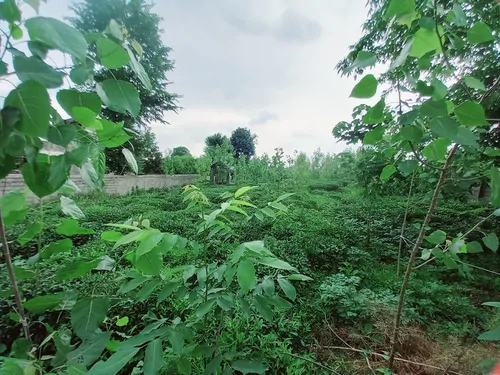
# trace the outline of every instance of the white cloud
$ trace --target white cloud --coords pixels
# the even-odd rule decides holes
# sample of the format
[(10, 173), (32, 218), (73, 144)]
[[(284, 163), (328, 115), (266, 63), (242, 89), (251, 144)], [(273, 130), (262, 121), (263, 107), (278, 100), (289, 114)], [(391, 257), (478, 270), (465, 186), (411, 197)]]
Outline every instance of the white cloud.
[[(257, 153), (273, 153), (275, 147), (283, 147), (288, 154), (296, 149), (310, 153), (320, 146), (324, 152), (340, 152), (346, 145), (338, 144), (331, 134), (332, 127), (339, 121), (350, 119), (352, 107), (363, 102), (348, 98), (354, 83), (352, 78), (340, 77), (335, 70), (335, 65), (348, 51), (348, 46), (356, 41), (361, 33), (361, 25), (366, 17), (365, 0), (248, 0), (244, 1), (224, 0), (192, 0), (188, 1), (161, 0), (153, 8), (163, 19), (164, 43), (174, 49), (170, 56), (176, 61), (176, 68), (168, 77), (173, 83), (169, 89), (184, 96), (179, 103), (184, 109), (178, 113), (165, 113), (165, 119), (170, 125), (151, 124), (162, 150), (182, 145), (187, 147), (195, 154), (202, 153), (205, 137), (218, 131), (228, 135), (237, 127), (246, 126), (258, 135)], [(42, 15), (61, 18), (69, 15), (69, 0), (50, 0), (48, 5), (42, 5)]]

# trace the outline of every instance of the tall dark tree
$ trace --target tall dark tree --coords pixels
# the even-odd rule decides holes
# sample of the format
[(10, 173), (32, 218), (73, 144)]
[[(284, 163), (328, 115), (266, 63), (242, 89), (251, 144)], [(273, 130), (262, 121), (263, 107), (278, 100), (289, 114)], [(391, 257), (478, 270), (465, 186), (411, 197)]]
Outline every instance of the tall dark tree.
[(230, 141), (234, 149), (235, 155), (238, 158), (242, 156), (249, 158), (255, 155), (255, 147), (256, 135), (251, 133), (249, 129), (240, 127), (233, 131), (231, 136)]
[(209, 136), (205, 139), (205, 143), (206, 147), (210, 147), (223, 146), (225, 142), (230, 140), (226, 137), (228, 136), (223, 135), (220, 133), (216, 133), (210, 136)]
[(171, 154), (172, 158), (174, 156), (183, 156), (187, 155), (189, 156), (191, 155), (189, 149), (186, 147), (182, 146), (178, 146), (173, 149)]
[[(152, 4), (145, 0), (79, 0), (70, 7), (76, 15), (68, 20), (82, 32), (91, 36), (93, 32), (101, 32), (107, 29), (112, 19), (116, 21), (123, 31), (140, 45), (139, 50), (143, 52), (140, 61), (151, 82), (152, 90), (148, 90), (141, 82), (129, 66), (118, 69), (98, 69), (94, 79), (99, 82), (112, 77), (133, 83), (138, 89), (141, 102), (141, 110), (137, 118), (112, 111), (106, 108), (102, 111), (101, 116), (115, 122), (124, 122), (124, 127), (131, 136), (131, 140), (125, 146), (133, 151), (137, 156), (149, 151), (141, 149), (144, 145), (152, 143), (138, 139), (139, 135), (144, 132), (150, 122), (166, 123), (164, 116), (165, 111), (176, 111), (180, 108), (178, 104), (179, 95), (167, 91), (169, 82), (167, 76), (174, 67), (173, 61), (169, 59), (170, 48), (165, 46), (161, 38), (162, 31), (160, 25), (162, 18), (152, 12)], [(120, 150), (106, 149), (107, 171), (120, 174), (128, 170), (126, 161)], [(153, 148), (150, 152), (156, 152)]]
[(174, 69), (174, 62), (168, 57), (171, 49), (165, 45), (161, 39), (161, 35), (163, 31), (160, 27), (161, 17), (151, 11), (153, 5), (145, 0), (82, 0), (75, 3), (71, 8), (76, 15), (68, 20), (77, 28), (85, 33), (101, 32), (107, 29), (111, 19), (113, 19), (128, 32), (130, 38), (138, 42), (142, 48), (143, 54), (140, 61), (151, 82), (152, 90), (148, 91), (128, 66), (118, 69), (109, 70), (105, 69), (98, 70), (95, 78), (97, 82), (113, 77), (134, 83), (140, 92), (141, 106), (141, 111), (137, 119), (107, 110), (103, 110), (103, 116), (113, 121), (124, 121), (128, 124), (132, 123), (144, 126), (153, 121), (165, 123), (164, 111), (178, 111), (178, 95), (168, 92), (167, 87), (169, 83), (166, 75)]

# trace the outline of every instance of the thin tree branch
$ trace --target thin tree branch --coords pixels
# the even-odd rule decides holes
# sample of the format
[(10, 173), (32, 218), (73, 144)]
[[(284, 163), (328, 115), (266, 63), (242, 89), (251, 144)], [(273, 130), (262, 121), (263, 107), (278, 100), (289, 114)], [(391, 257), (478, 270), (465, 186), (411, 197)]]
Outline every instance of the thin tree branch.
[(11, 254), (5, 231), (2, 214), (0, 210), (0, 240), (2, 244), (3, 251), (7, 269), (8, 273), (12, 286), (14, 296), (20, 319), (23, 329), (24, 335), (30, 344), (32, 343), (29, 328), (29, 326), (24, 309), (22, 305), (20, 292), (18, 286), (13, 267)]
[(401, 288), (399, 298), (397, 311), (395, 319), (394, 332), (391, 342), (391, 349), (389, 359), (389, 368), (392, 369), (394, 364), (394, 360), (399, 336), (399, 332), (401, 324), (401, 318), (406, 290), (408, 286), (410, 276), (413, 269), (413, 264), (418, 253), (426, 231), (426, 228), (430, 221), (436, 207), (438, 198), (443, 186), (447, 171), (451, 164), (453, 158), (458, 147), (458, 144), (455, 144), (450, 151), (443, 167), (438, 181), (428, 210), (424, 222), (421, 227), (418, 237), (412, 251), (405, 274)]
[(437, 21), (438, 20), (437, 9), (437, 1), (439, 0), (434, 0), (433, 5), (434, 9), (435, 31), (438, 37), (439, 42), (443, 57), (443, 59), (448, 69), (452, 72), (452, 76), (456, 79), (458, 84), (462, 86), (464, 90), (471, 99), (474, 99), (469, 89), (461, 79), (456, 75), (454, 70), (445, 52), (444, 42), (443, 44), (442, 36), (439, 31), (439, 25)]
[(408, 195), (406, 207), (404, 215), (403, 222), (401, 229), (398, 252), (397, 267), (397, 278), (401, 277), (400, 276), (401, 259), (403, 243), (405, 229), (408, 215), (410, 202), (412, 194), (413, 187), (416, 171), (414, 171), (412, 175), (409, 192)]
[[(322, 348), (336, 350), (340, 350), (353, 351), (359, 353), (364, 354), (368, 353), (374, 356), (385, 358), (388, 356), (380, 353), (370, 352), (369, 351), (352, 348), (345, 347), (329, 346), (321, 346)], [(440, 367), (427, 364), (413, 361), (404, 359), (396, 356), (395, 360), (397, 361), (415, 365), (444, 371), (445, 369)], [(461, 375), (465, 375), (458, 372), (452, 371), (448, 369), (448, 374)]]

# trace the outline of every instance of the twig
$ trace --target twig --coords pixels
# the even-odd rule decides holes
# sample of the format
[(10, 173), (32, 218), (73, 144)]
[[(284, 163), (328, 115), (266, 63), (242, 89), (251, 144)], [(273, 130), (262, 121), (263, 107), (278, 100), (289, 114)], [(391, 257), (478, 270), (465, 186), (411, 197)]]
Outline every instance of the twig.
[(439, 25), (437, 21), (438, 20), (437, 9), (437, 0), (434, 0), (434, 1), (433, 5), (434, 9), (435, 31), (438, 37), (439, 42), (444, 61), (448, 69), (452, 72), (452, 76), (456, 79), (458, 84), (461, 85), (469, 97), (469, 98), (473, 99), (473, 97), (471, 93), (468, 88), (462, 80), (456, 75), (452, 66), (445, 51), (444, 45), (442, 40), (442, 36), (439, 31)]
[(340, 337), (334, 330), (328, 322), (327, 320), (326, 313), (324, 313), (325, 317), (325, 320), (324, 320), (326, 324), (332, 333), (345, 345), (351, 348), (353, 348), (353, 347)]
[(365, 358), (367, 365), (370, 370), (372, 374), (375, 374), (375, 372), (372, 367), (369, 360), (368, 356), (365, 356)]
[(460, 360), (466, 352), (468, 349), (468, 348), (466, 345), (459, 355), (456, 360), (450, 363), (443, 373), (443, 375), (447, 375), (451, 370), (451, 368), (455, 362), (460, 361)]
[[(413, 361), (404, 359), (403, 358), (395, 357), (394, 360), (406, 363), (420, 366), (435, 369), (444, 371), (445, 369), (440, 367), (423, 363)], [(322, 348), (336, 350), (340, 350), (353, 351), (359, 353), (366, 354), (367, 352), (368, 351), (352, 348), (332, 346), (321, 346)], [(383, 354), (379, 353), (370, 352), (371, 355), (383, 358), (386, 358), (387, 356)], [(448, 370), (449, 375), (450, 374), (459, 375), (465, 375), (458, 372)]]
[(416, 172), (415, 171), (412, 175), (409, 192), (408, 195), (407, 202), (402, 225), (399, 243), (398, 253), (397, 266), (397, 278), (401, 277), (400, 276), (401, 257), (402, 253), (403, 242), (405, 229), (409, 210), (409, 208), (412, 192), (414, 181), (415, 176)]
[(283, 352), (283, 354), (285, 354), (295, 358), (303, 360), (316, 365), (317, 366), (332, 372), (333, 374), (340, 375), (336, 370), (328, 366), (322, 364), (311, 359), (297, 355), (296, 355), (292, 353)]
[(438, 198), (443, 186), (447, 171), (451, 164), (453, 158), (458, 147), (458, 144), (455, 144), (450, 151), (443, 167), (441, 170), (440, 176), (435, 188), (431, 202), (428, 209), (427, 213), (412, 251), (401, 287), (394, 327), (394, 333), (391, 342), (391, 349), (389, 359), (389, 368), (393, 369), (394, 358), (399, 337), (399, 333), (401, 322), (401, 318), (406, 290), (408, 286), (410, 276), (413, 269), (413, 264), (422, 242), (425, 235), (426, 229), (425, 229), (429, 223), (436, 207)]
[(496, 79), (496, 80), (493, 84), (488, 90), (488, 91), (484, 93), (479, 102), (480, 103), (482, 103), (487, 97), (493, 93), (495, 89), (498, 85), (500, 82), (500, 77)]
[(14, 296), (23, 329), (25, 337), (31, 345), (32, 344), (28, 321), (27, 320), (24, 309), (22, 305), (20, 292), (18, 286), (13, 267), (11, 254), (10, 251), (9, 246), (5, 232), (5, 229), (2, 215), (0, 210), (0, 239), (2, 244), (4, 256), (8, 273), (12, 286)]

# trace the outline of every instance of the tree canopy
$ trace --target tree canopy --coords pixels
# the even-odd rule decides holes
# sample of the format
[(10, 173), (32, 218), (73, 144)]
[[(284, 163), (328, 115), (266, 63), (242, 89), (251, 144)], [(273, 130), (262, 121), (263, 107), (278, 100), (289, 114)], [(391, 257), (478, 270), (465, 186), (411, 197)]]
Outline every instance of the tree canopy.
[(183, 146), (178, 146), (173, 149), (171, 154), (172, 158), (174, 156), (184, 156), (186, 155), (191, 156), (191, 154), (188, 148)]
[(224, 135), (220, 133), (216, 133), (210, 136), (209, 136), (205, 139), (205, 143), (206, 147), (208, 147), (223, 146), (225, 142), (229, 141), (229, 139)]
[[(137, 155), (154, 154), (158, 156), (160, 152), (155, 142), (155, 137), (148, 133), (141, 134), (150, 122), (166, 123), (164, 116), (165, 111), (175, 111), (179, 109), (178, 102), (179, 96), (169, 92), (167, 74), (174, 69), (174, 62), (168, 58), (171, 48), (165, 46), (161, 38), (162, 31), (160, 25), (162, 18), (152, 12), (152, 4), (144, 0), (80, 0), (70, 7), (76, 15), (68, 20), (89, 38), (96, 33), (107, 30), (112, 35), (110, 28), (110, 19), (115, 20), (118, 28), (131, 39), (137, 43), (133, 44), (135, 50), (127, 49), (130, 59), (130, 63), (116, 69), (102, 66), (96, 68), (94, 76), (96, 82), (103, 82), (110, 78), (131, 82), (138, 88), (140, 101), (143, 105), (135, 118), (129, 114), (115, 112), (110, 108), (104, 108), (101, 115), (105, 118), (116, 123), (124, 122), (124, 129), (129, 135), (128, 147)], [(121, 174), (129, 170), (123, 153), (113, 149), (106, 149), (107, 170), (117, 174)], [(141, 62), (145, 73), (142, 77), (137, 75), (132, 66), (134, 60)], [(99, 43), (97, 48), (90, 49), (90, 54), (95, 56), (99, 51)], [(154, 170), (162, 171), (156, 156)], [(81, 81), (84, 88), (88, 91), (95, 89)], [(148, 150), (143, 147), (154, 147)]]
[(138, 87), (142, 105), (139, 115), (134, 122), (130, 116), (117, 113), (107, 109), (103, 110), (102, 115), (114, 122), (125, 121), (126, 125), (133, 123), (144, 126), (153, 121), (165, 123), (164, 111), (175, 111), (179, 109), (178, 102), (179, 96), (167, 90), (169, 82), (167, 74), (174, 69), (174, 63), (169, 57), (170, 47), (165, 46), (161, 38), (162, 31), (160, 25), (162, 18), (152, 12), (152, 4), (144, 0), (80, 0), (71, 7), (76, 15), (68, 20), (78, 29), (85, 33), (101, 32), (107, 29), (110, 19), (114, 19), (125, 32), (140, 45), (135, 52), (150, 80), (150, 90), (146, 87), (127, 65), (118, 69), (97, 69), (95, 76), (96, 82), (101, 82), (111, 77), (131, 82)]
[(249, 129), (240, 127), (233, 131), (231, 136), (230, 141), (234, 149), (235, 156), (238, 158), (242, 156), (249, 158), (255, 155), (255, 147), (256, 135), (252, 134)]

